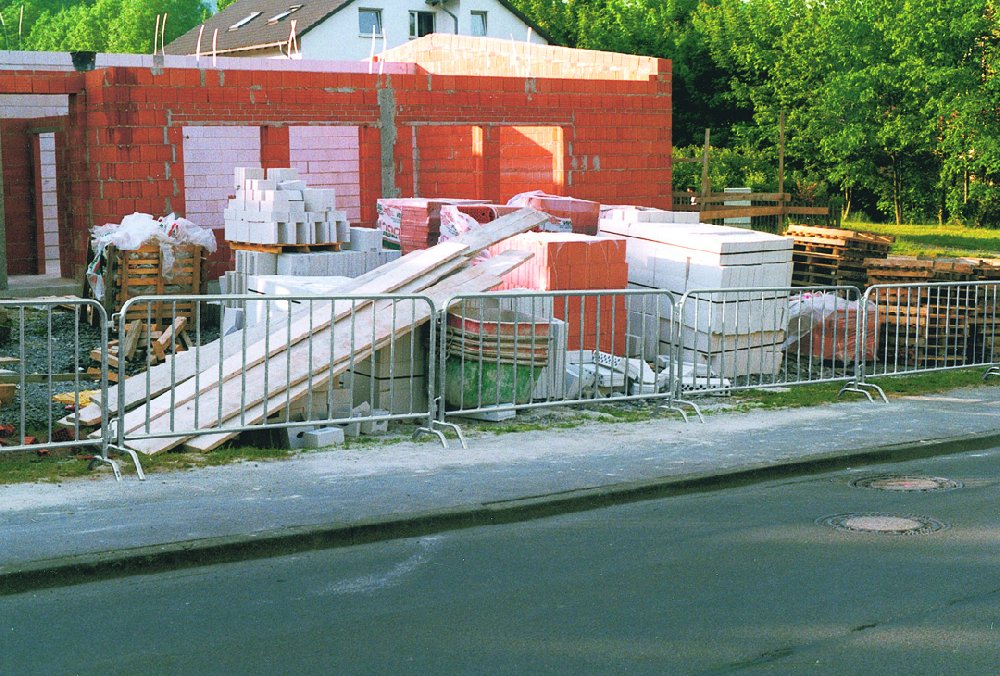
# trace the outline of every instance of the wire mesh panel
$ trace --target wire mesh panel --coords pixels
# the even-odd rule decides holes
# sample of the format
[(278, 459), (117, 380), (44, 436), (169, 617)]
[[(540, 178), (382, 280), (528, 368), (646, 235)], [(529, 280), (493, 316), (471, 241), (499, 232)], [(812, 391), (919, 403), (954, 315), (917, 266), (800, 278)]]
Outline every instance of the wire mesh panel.
[[(181, 314), (168, 324), (145, 323), (123, 313), (118, 332), (127, 338), (131, 356), (120, 364), (120, 378), (109, 402), (109, 415), (114, 416), (115, 445), (151, 454), (182, 445), (189, 450), (210, 451), (244, 433), (287, 433), (285, 442), (296, 448), (305, 433), (322, 446), (358, 433), (383, 431), (391, 420), (431, 422), (436, 342), (433, 303), (428, 297), (412, 295), (330, 296), (255, 295), (249, 296), (160, 297), (161, 304), (196, 303), (190, 324)], [(257, 444), (262, 440), (243, 437)]]
[(94, 300), (70, 299), (33, 299), (0, 301), (0, 451), (34, 451), (41, 455), (64, 453), (107, 461), (107, 445), (105, 436), (76, 420), (73, 414), (93, 401), (103, 401), (107, 393), (108, 338), (105, 329), (107, 319), (104, 309)]
[(845, 381), (855, 378), (859, 361), (874, 358), (871, 346), (866, 344), (860, 324), (863, 314), (860, 291), (854, 287), (826, 287), (806, 288), (776, 287), (772, 288), (708, 289), (687, 291), (679, 300), (671, 343), (680, 393), (704, 392), (728, 392), (739, 389), (785, 386), (807, 383)]
[(865, 377), (902, 374), (978, 366), (992, 366), (998, 362), (998, 315), (999, 285), (994, 282), (952, 282), (923, 284), (874, 285), (865, 294), (867, 318), (866, 329), (870, 332), (877, 359), (865, 367)]
[(675, 298), (667, 291), (617, 290), (613, 291), (517, 292), (459, 295), (447, 302), (440, 335), (438, 392), (441, 397), (438, 417), (441, 422), (448, 416), (485, 416), (531, 408), (589, 403), (608, 400), (672, 399), (673, 386), (665, 340), (670, 334)]

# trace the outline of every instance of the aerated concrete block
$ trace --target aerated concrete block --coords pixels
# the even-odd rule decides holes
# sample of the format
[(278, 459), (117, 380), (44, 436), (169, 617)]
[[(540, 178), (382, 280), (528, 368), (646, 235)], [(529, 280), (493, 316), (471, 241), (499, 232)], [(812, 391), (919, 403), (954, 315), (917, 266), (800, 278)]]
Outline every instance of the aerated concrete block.
[(332, 426), (315, 429), (307, 432), (303, 435), (303, 448), (315, 449), (338, 445), (342, 445), (345, 440), (345, 430), (337, 426)]

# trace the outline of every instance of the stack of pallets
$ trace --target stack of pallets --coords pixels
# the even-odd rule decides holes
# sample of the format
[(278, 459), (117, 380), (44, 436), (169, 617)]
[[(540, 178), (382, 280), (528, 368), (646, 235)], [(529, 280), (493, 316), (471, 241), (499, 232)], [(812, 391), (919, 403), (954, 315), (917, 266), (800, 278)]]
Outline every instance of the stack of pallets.
[[(172, 246), (173, 264), (169, 279), (164, 274), (162, 249), (157, 245), (146, 245), (136, 250), (120, 250), (110, 246), (107, 251), (107, 264), (104, 269), (104, 281), (106, 294), (103, 302), (109, 316), (120, 311), (128, 299), (139, 296), (188, 295), (205, 294), (207, 285), (206, 268), (207, 260), (202, 247), (194, 245)], [(194, 302), (190, 301), (157, 301), (149, 303), (140, 303), (130, 306), (126, 318), (129, 322), (137, 320), (155, 326), (170, 325), (176, 317), (182, 316), (193, 321)]]
[(799, 225), (789, 225), (785, 235), (794, 239), (792, 286), (803, 287), (830, 286), (855, 286), (862, 290), (868, 283), (865, 260), (883, 258), (887, 256), (894, 241), (893, 237), (840, 229)]
[(884, 359), (910, 368), (940, 368), (966, 364), (974, 339), (972, 327), (978, 312), (975, 288), (967, 284), (936, 286), (944, 282), (972, 282), (976, 280), (975, 267), (970, 261), (959, 259), (921, 259), (905, 257), (865, 260), (870, 284), (881, 286), (872, 292), (870, 297), (877, 307), (880, 336), (878, 346)]
[(977, 280), (981, 282), (992, 282), (992, 284), (976, 287), (974, 293), (976, 304), (976, 311), (970, 319), (972, 336), (968, 357), (970, 363), (986, 364), (1000, 362), (1000, 285), (994, 284), (1000, 281), (1000, 259), (962, 259), (973, 265), (973, 271)]

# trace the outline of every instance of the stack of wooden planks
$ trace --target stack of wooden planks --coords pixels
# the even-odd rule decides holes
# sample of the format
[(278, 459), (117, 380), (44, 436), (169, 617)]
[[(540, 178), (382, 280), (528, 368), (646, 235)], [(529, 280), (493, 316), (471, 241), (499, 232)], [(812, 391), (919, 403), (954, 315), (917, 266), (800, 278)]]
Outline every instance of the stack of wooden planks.
[(793, 238), (793, 270), (792, 285), (799, 287), (837, 286), (854, 286), (864, 290), (868, 283), (865, 261), (869, 259), (883, 259), (887, 257), (894, 241), (893, 237), (833, 228), (793, 225), (788, 226), (785, 235)]
[(971, 336), (970, 327), (978, 309), (974, 287), (967, 284), (939, 286), (942, 282), (976, 282), (975, 265), (966, 259), (921, 259), (909, 257), (889, 257), (884, 259), (869, 259), (865, 261), (871, 286), (880, 286), (872, 292), (871, 299), (877, 306), (880, 336), (877, 346), (885, 360), (925, 368), (935, 368), (961, 365), (967, 363)]
[[(127, 438), (125, 446), (150, 455), (182, 445), (191, 450), (210, 451), (239, 433), (219, 428), (256, 424), (300, 401), (388, 343), (430, 320), (429, 305), (414, 303), (392, 304), (392, 300), (363, 301), (317, 301), (309, 309), (267, 326), (255, 326), (168, 358), (166, 362), (111, 389), (106, 407), (110, 415), (119, 416), (119, 421), (101, 421), (102, 408), (95, 403), (62, 420), (64, 424), (120, 423)], [(545, 214), (526, 208), (440, 245), (404, 256), (356, 279), (352, 294), (363, 297), (391, 293), (424, 295), (440, 309), (455, 293), (488, 291), (501, 283), (502, 277), (531, 256), (526, 252), (511, 251), (471, 264), (482, 251), (512, 236), (531, 230), (547, 219)], [(220, 430), (214, 433), (189, 434), (193, 431)], [(372, 312), (357, 312), (365, 304)], [(118, 431), (118, 424), (111, 424), (112, 435)]]

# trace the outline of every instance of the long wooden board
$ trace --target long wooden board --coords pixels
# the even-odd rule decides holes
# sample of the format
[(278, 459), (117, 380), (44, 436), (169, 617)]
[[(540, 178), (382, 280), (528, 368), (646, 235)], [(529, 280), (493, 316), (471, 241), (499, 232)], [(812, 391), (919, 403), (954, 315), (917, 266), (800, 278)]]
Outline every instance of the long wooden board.
[[(378, 304), (363, 315), (340, 320), (333, 328), (317, 332), (313, 340), (294, 346), (284, 355), (249, 369), (239, 382), (227, 387), (214, 389), (154, 420), (144, 421), (141, 427), (148, 434), (169, 433), (176, 430), (207, 429), (232, 418), (245, 425), (256, 423), (265, 413), (280, 410), (291, 404), (312, 388), (322, 387), (332, 375), (331, 364), (339, 366), (338, 374), (347, 369), (350, 361), (367, 358), (372, 352), (430, 319), (429, 305), (405, 303), (388, 313)], [(529, 254), (513, 252), (492, 259), (454, 275), (424, 292), (435, 303), (442, 303), (455, 293), (490, 289), (498, 284), (501, 276), (529, 258)], [(185, 437), (171, 438), (143, 438), (128, 442), (129, 448), (149, 454), (167, 450), (183, 442)], [(304, 388), (291, 400), (292, 389), (301, 384)]]

